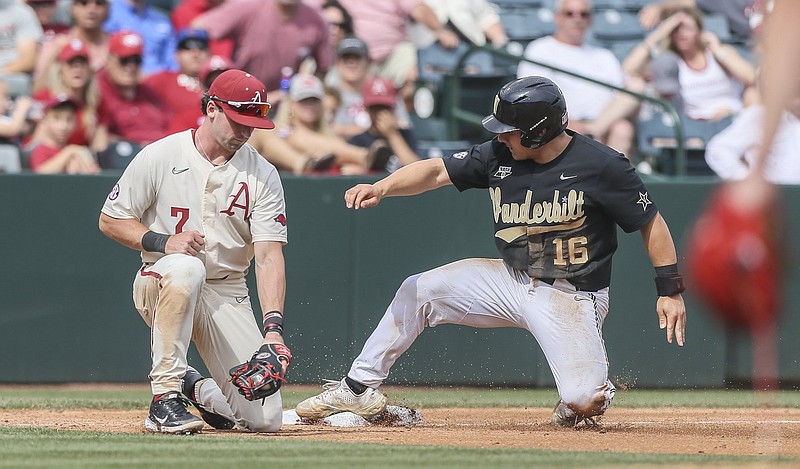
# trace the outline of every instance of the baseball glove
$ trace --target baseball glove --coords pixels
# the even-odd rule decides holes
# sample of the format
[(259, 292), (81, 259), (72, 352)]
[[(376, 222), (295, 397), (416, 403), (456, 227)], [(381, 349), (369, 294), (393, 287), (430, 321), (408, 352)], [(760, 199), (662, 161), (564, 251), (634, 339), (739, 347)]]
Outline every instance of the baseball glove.
[[(292, 356), (288, 347), (279, 343), (263, 344), (258, 351), (254, 353), (250, 360), (230, 369), (231, 382), (238, 388), (238, 392), (248, 400), (252, 401), (269, 397), (278, 391), (285, 380), (285, 372), (292, 360)], [(284, 369), (282, 362), (287, 365)]]
[(688, 274), (694, 289), (710, 308), (710, 312), (714, 314), (727, 325), (738, 328), (758, 328), (774, 323), (780, 303), (781, 260), (785, 252), (781, 249), (783, 228), (781, 222), (780, 210), (775, 203), (769, 208), (752, 212), (744, 212), (734, 205), (724, 186), (713, 195), (704, 214), (699, 218), (690, 234), (688, 246)]

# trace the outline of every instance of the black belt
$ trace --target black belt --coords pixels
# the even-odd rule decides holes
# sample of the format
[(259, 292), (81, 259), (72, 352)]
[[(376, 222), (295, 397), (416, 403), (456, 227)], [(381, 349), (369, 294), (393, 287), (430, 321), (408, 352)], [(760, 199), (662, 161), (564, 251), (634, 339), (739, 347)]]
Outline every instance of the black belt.
[[(580, 287), (576, 285), (568, 279), (564, 279), (572, 285), (577, 291), (590, 292), (597, 292), (603, 288), (595, 289), (583, 287)], [(539, 278), (537, 279), (552, 286), (553, 286), (556, 280), (555, 278)]]

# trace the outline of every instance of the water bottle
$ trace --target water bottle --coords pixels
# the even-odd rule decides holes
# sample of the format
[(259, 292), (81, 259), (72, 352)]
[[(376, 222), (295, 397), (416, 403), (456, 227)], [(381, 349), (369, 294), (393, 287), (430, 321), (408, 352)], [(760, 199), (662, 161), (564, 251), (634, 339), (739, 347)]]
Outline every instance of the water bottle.
[(291, 82), (291, 79), (294, 73), (291, 67), (285, 66), (281, 70), (280, 90), (288, 94)]

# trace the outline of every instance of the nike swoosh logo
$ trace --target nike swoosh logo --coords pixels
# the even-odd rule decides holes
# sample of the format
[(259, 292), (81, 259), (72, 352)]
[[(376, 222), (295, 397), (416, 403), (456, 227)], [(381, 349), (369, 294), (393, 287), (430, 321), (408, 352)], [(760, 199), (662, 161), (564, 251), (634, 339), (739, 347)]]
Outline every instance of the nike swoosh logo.
[(177, 175), (189, 170), (189, 168), (178, 169), (175, 167), (172, 168), (172, 173), (176, 175)]
[(159, 423), (163, 425), (168, 419), (168, 416), (161, 418), (157, 416), (155, 418)]
[(577, 175), (565, 176), (564, 173), (561, 173), (560, 178), (562, 180), (567, 180), (571, 179), (576, 178), (579, 176)]
[(236, 302), (242, 304), (247, 298), (247, 296), (243, 296), (245, 297), (235, 297)]

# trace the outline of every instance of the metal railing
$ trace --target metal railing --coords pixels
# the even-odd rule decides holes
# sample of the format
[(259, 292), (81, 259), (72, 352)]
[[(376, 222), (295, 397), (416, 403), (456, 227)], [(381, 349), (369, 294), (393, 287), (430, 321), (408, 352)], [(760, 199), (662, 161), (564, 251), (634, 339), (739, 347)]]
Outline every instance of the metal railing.
[(474, 53), (484, 51), (519, 62), (524, 61), (623, 93), (630, 95), (641, 101), (647, 101), (660, 107), (674, 121), (675, 149), (675, 172), (677, 176), (684, 176), (687, 171), (687, 158), (685, 150), (683, 124), (675, 108), (667, 101), (585, 76), (544, 63), (488, 46), (472, 46), (460, 56), (453, 71), (453, 77), (450, 86), (446, 86), (444, 93), (448, 96), (444, 101), (450, 104), (443, 109), (443, 114), (446, 119), (449, 138), (453, 139), (457, 136), (459, 123), (466, 122), (480, 126), (483, 116), (459, 107), (462, 87), (460, 78), (467, 58)]

